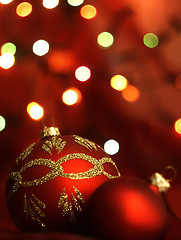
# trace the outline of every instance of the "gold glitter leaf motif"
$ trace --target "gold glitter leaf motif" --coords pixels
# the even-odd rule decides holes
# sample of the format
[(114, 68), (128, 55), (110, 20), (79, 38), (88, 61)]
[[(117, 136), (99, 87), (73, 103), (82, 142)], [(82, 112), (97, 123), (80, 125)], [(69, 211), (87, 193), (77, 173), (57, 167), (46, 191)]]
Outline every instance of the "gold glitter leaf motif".
[(91, 149), (97, 150), (97, 147), (95, 143), (89, 140), (76, 135), (73, 135), (75, 139), (75, 142), (81, 145), (91, 151), (93, 150)]
[[(69, 215), (70, 221), (75, 223), (76, 222), (75, 211), (80, 212), (82, 212), (82, 209), (77, 199), (78, 199), (83, 203), (84, 201), (82, 195), (79, 191), (78, 189), (73, 186), (76, 197), (75, 197), (72, 192), (72, 198), (73, 206), (72, 203), (68, 201), (68, 195), (65, 191), (65, 187), (63, 190), (60, 196), (58, 203), (58, 208), (64, 207), (62, 209), (62, 215), (64, 216)], [(81, 198), (80, 196), (81, 194)]]
[(52, 140), (49, 140), (45, 141), (43, 145), (42, 144), (42, 149), (46, 151), (51, 155), (52, 155), (52, 151), (53, 147), (58, 151), (58, 155), (60, 153), (65, 146), (66, 145), (66, 141), (62, 141), (62, 139), (58, 137), (55, 136), (50, 139)]
[(33, 143), (27, 147), (19, 156), (16, 160), (16, 164), (18, 165), (20, 160), (23, 161), (32, 151), (35, 144), (36, 143)]
[(44, 212), (42, 211), (46, 208), (45, 204), (36, 197), (35, 196), (34, 194), (31, 194), (31, 197), (28, 199), (26, 194), (24, 194), (24, 213), (26, 217), (31, 219), (31, 220), (39, 225), (42, 229), (46, 230), (46, 226), (45, 225), (42, 221), (46, 216)]
[[(45, 159), (39, 158), (28, 162), (22, 166), (18, 172), (11, 172), (8, 177), (10, 179), (14, 180), (15, 182), (7, 197), (8, 198), (12, 196), (19, 188), (20, 187), (30, 187), (39, 185), (51, 180), (58, 176), (67, 178), (72, 179), (86, 179), (98, 176), (102, 174), (104, 174), (107, 178), (111, 179), (116, 178), (120, 176), (120, 173), (116, 165), (112, 160), (111, 158), (107, 157), (102, 158), (99, 160), (83, 153), (73, 153), (71, 154), (65, 155), (65, 156), (59, 159), (55, 162), (50, 159)], [(93, 165), (93, 167), (88, 170), (88, 171), (76, 173), (68, 173), (64, 172), (64, 170), (61, 164), (72, 159), (81, 159), (87, 161)], [(34, 166), (44, 166), (50, 168), (50, 172), (40, 178), (29, 181), (23, 181), (23, 179), (21, 174), (28, 169), (33, 167)], [(117, 172), (117, 175), (115, 176), (108, 173), (104, 170), (104, 163), (109, 163), (113, 165)], [(74, 190), (77, 191), (79, 190)]]

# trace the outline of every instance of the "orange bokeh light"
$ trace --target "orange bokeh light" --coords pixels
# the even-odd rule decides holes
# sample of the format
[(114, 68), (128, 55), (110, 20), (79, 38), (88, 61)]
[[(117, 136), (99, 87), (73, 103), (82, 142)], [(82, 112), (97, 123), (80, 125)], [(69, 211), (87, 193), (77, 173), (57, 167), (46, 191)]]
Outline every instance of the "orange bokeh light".
[(139, 99), (140, 95), (140, 93), (138, 89), (134, 86), (132, 85), (128, 85), (122, 92), (122, 96), (125, 100), (129, 102), (133, 102)]
[(52, 50), (48, 56), (48, 60), (47, 58), (48, 64), (49, 66), (52, 71), (58, 73), (65, 72), (69, 72), (73, 68), (74, 62), (75, 61), (74, 58), (73, 53), (70, 51), (62, 50), (56, 49), (58, 50)]
[(82, 95), (80, 91), (76, 88), (70, 88), (65, 91), (64, 92), (62, 95), (62, 100), (65, 104), (70, 106), (75, 104), (81, 101), (82, 97)]
[(89, 20), (90, 19), (94, 18), (96, 16), (97, 12), (96, 8), (94, 6), (90, 5), (86, 5), (82, 7), (80, 11), (80, 13), (82, 17)]
[(32, 5), (30, 3), (26, 2), (23, 2), (21, 3), (17, 6), (16, 11), (17, 15), (21, 17), (25, 17), (29, 15), (32, 11)]

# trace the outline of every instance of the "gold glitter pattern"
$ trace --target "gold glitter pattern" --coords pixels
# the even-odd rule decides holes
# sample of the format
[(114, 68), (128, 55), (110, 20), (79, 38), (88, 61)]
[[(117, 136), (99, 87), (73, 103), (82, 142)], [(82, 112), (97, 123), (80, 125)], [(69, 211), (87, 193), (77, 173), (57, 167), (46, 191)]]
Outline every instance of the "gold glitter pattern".
[(75, 211), (80, 212), (82, 211), (82, 209), (77, 199), (79, 199), (82, 203), (84, 202), (83, 197), (81, 197), (79, 196), (82, 195), (78, 189), (73, 186), (76, 197), (75, 197), (72, 192), (72, 199), (73, 205), (72, 203), (68, 201), (68, 195), (65, 191), (65, 187), (63, 190), (60, 196), (58, 203), (58, 208), (61, 208), (63, 205), (62, 211), (62, 215), (64, 216), (69, 215), (70, 222), (76, 222)]
[[(15, 181), (15, 182), (9, 194), (11, 195), (17, 191), (20, 186), (25, 187), (30, 187), (39, 185), (51, 180), (58, 176), (59, 176), (71, 179), (85, 179), (95, 177), (100, 175), (103, 174), (110, 179), (115, 178), (120, 176), (120, 173), (116, 165), (112, 160), (111, 158), (107, 157), (102, 158), (99, 160), (83, 153), (73, 153), (65, 156), (59, 159), (55, 162), (50, 159), (44, 159), (40, 158), (30, 161), (25, 164), (20, 168), (19, 172), (12, 172), (9, 174), (9, 178)], [(63, 168), (60, 164), (72, 159), (81, 159), (89, 162), (94, 166), (88, 170), (88, 171), (76, 173), (65, 173)], [(50, 172), (40, 178), (32, 180), (33, 181), (23, 181), (22, 176), (21, 174), (27, 169), (32, 167), (35, 166), (44, 166), (50, 168), (51, 170)], [(105, 171), (103, 164), (106, 163), (110, 163), (114, 166), (116, 170), (118, 175), (116, 176), (110, 174)]]
[(33, 143), (27, 147), (19, 156), (16, 160), (16, 163), (18, 166), (19, 162), (19, 161), (23, 161), (32, 151), (35, 144), (36, 143)]
[(83, 203), (84, 203), (84, 200), (82, 195), (79, 190), (75, 187), (73, 185), (73, 187), (78, 199)]
[(32, 194), (31, 195), (30, 199), (28, 199), (26, 194), (24, 194), (24, 213), (26, 217), (31, 219), (33, 222), (38, 223), (38, 224), (42, 229), (46, 230), (46, 226), (45, 225), (42, 221), (43, 218), (44, 220), (46, 216), (44, 212), (42, 211), (46, 208), (45, 204), (36, 197), (34, 196), (36, 195)]
[(91, 151), (94, 149), (95, 150), (97, 150), (97, 145), (93, 142), (89, 140), (76, 135), (73, 135), (74, 138), (76, 143), (77, 143), (81, 145)]
[(66, 144), (66, 141), (61, 141), (63, 140), (59, 137), (53, 136), (55, 137), (50, 138), (52, 139), (50, 140), (45, 141), (43, 145), (42, 144), (42, 149), (46, 151), (51, 155), (52, 155), (52, 151), (53, 147), (58, 151), (58, 154), (62, 151)]

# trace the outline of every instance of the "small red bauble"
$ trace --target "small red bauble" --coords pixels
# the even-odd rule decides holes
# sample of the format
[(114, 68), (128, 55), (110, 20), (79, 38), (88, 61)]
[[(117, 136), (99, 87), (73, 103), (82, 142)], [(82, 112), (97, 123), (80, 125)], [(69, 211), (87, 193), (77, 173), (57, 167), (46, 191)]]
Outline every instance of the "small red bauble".
[(127, 177), (121, 177), (119, 178), (110, 180), (103, 184), (93, 193), (88, 202), (87, 210), (85, 215), (86, 219), (87, 231), (98, 237), (102, 237), (103, 239), (126, 240), (153, 240), (160, 239), (167, 222), (167, 213), (166, 208), (159, 192), (157, 193), (150, 188), (149, 184), (144, 181), (137, 178)]
[(115, 164), (102, 148), (93, 142), (76, 135), (66, 136), (60, 136), (57, 128), (45, 128), (40, 142), (34, 143), (25, 149), (16, 160), (16, 162), (7, 179), (6, 195), (8, 208), (11, 216), (18, 228), (25, 231), (56, 230), (66, 230), (71, 231), (71, 229), (75, 230), (75, 226), (83, 214), (87, 201), (96, 188), (104, 182), (110, 179), (121, 176)]

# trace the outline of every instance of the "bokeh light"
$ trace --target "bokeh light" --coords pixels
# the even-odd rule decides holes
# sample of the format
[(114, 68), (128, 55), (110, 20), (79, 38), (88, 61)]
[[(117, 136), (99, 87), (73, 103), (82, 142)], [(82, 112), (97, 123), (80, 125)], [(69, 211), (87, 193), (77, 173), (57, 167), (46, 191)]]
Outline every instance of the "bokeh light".
[(116, 140), (112, 139), (109, 140), (104, 143), (104, 151), (110, 155), (112, 155), (116, 154), (119, 150), (119, 144)]
[(47, 41), (43, 40), (40, 40), (36, 41), (33, 45), (33, 53), (39, 56), (42, 56), (48, 53), (49, 49), (49, 43)]
[(133, 102), (139, 99), (140, 95), (140, 93), (138, 89), (134, 86), (133, 85), (129, 85), (124, 89), (122, 91), (122, 96), (125, 100), (129, 102)]
[(39, 105), (39, 104), (35, 102), (32, 102), (28, 104), (27, 107), (27, 112), (32, 119), (35, 120), (40, 120), (44, 115), (44, 111), (43, 107)]
[(124, 76), (120, 75), (114, 75), (111, 79), (110, 83), (112, 88), (113, 88), (118, 91), (120, 91), (126, 88), (128, 83), (128, 81)]
[(0, 3), (3, 4), (8, 4), (12, 2), (14, 0), (0, 0)]
[(148, 33), (144, 35), (143, 40), (143, 41), (145, 45), (146, 46), (150, 48), (153, 48), (157, 46), (159, 42), (158, 38), (155, 34), (151, 33)]
[(82, 66), (78, 67), (75, 71), (75, 75), (76, 79), (82, 82), (87, 81), (91, 76), (91, 72), (89, 68), (85, 66)]
[(32, 10), (32, 5), (30, 3), (26, 2), (23, 2), (19, 4), (16, 9), (16, 14), (21, 17), (25, 17), (31, 14)]
[(48, 55), (48, 56), (47, 60), (50, 70), (56, 73), (66, 73), (70, 72), (74, 68), (75, 58), (73, 52), (71, 50), (53, 49), (52, 49)]
[(4, 69), (8, 69), (12, 67), (13, 66), (15, 62), (15, 58), (14, 55), (13, 55), (10, 53), (5, 53), (1, 55), (0, 58), (0, 67)]
[(99, 34), (97, 38), (97, 41), (100, 46), (106, 48), (110, 47), (113, 43), (114, 41), (113, 35), (111, 33), (107, 32), (103, 32)]
[(69, 88), (71, 89), (67, 89), (62, 95), (62, 100), (65, 104), (70, 106), (75, 104), (81, 101), (82, 97), (82, 95), (80, 91), (78, 89), (74, 88)]
[(97, 12), (96, 8), (94, 6), (90, 5), (86, 5), (82, 7), (80, 11), (80, 13), (82, 17), (89, 20), (90, 19), (94, 18), (96, 16)]
[(48, 9), (52, 9), (58, 6), (59, 2), (59, 0), (43, 0), (42, 4), (43, 4), (44, 7)]
[(180, 118), (176, 120), (174, 124), (174, 128), (177, 133), (180, 134), (181, 134), (181, 118)]
[(68, 4), (75, 7), (77, 6), (81, 6), (79, 5), (83, 4), (84, 0), (67, 0)]
[(13, 43), (9, 42), (6, 43), (1, 46), (1, 54), (7, 53), (11, 53), (13, 56), (16, 52), (16, 47)]
[(2, 116), (0, 116), (0, 131), (4, 130), (5, 126), (6, 126), (6, 122), (4, 117)]

